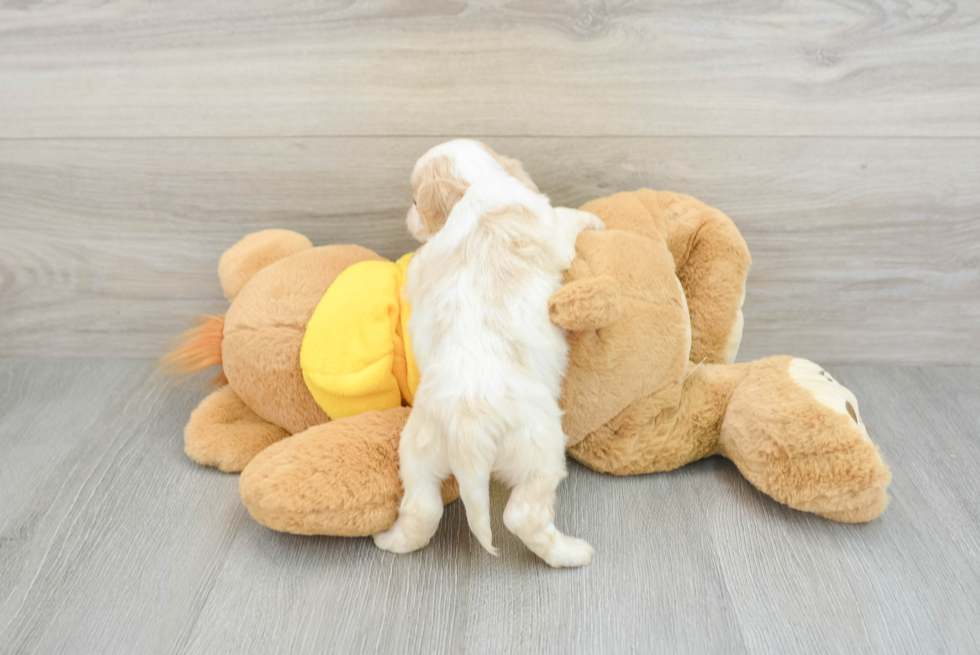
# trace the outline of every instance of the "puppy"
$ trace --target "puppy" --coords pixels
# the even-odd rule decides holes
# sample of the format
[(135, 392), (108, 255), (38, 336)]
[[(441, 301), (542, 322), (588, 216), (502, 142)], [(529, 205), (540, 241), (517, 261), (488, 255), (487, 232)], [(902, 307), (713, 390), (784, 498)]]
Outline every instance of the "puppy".
[(575, 239), (582, 229), (604, 229), (603, 223), (593, 214), (564, 208), (554, 209), (515, 160), (503, 158), (479, 142), (458, 139), (435, 147), (419, 160), (411, 177), (415, 204), (406, 217), (409, 230), (424, 244), (411, 259), (405, 291), (412, 308), (409, 328), (421, 378), (410, 417), (400, 437), (400, 474), (405, 493), (395, 525), (373, 539), (382, 549), (402, 553), (424, 547), (435, 533), (442, 514), (441, 481), (453, 474), (457, 479), (471, 532), (494, 555), (489, 514), (489, 482), (492, 474), (513, 488), (503, 516), (506, 527), (552, 567), (582, 566), (590, 561), (594, 550), (585, 541), (562, 534), (554, 525), (555, 489), (566, 474), (565, 445), (559, 402), (568, 349), (563, 331), (549, 321), (547, 300), (562, 284), (562, 274), (575, 256)]

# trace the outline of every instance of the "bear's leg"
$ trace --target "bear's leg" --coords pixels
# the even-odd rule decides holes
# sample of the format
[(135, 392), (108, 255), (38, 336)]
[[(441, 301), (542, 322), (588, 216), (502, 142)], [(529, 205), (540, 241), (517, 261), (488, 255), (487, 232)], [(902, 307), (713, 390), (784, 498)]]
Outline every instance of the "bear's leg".
[(747, 364), (726, 365), (689, 363), (684, 378), (648, 396), (636, 400), (619, 414), (579, 442), (569, 447), (568, 451), (576, 460), (597, 471), (620, 475), (631, 475), (672, 470), (702, 458), (717, 454), (719, 435), (729, 399), (733, 391), (745, 377), (749, 369)]
[(213, 466), (225, 472), (240, 472), (256, 454), (289, 434), (285, 429), (267, 422), (246, 406), (230, 387), (226, 385), (215, 391), (202, 401), (192, 413), (184, 432), (186, 454), (201, 465)]
[(716, 364), (690, 365), (681, 390), (669, 388), (636, 401), (613, 419), (568, 450), (575, 459), (597, 471), (627, 475), (671, 470), (717, 453), (733, 461), (749, 482), (772, 498), (791, 507), (842, 522), (866, 522), (878, 517), (886, 506), (890, 473), (869, 437), (853, 394), (811, 361), (787, 357), (774, 357), (743, 364), (727, 365)]
[[(399, 478), (398, 442), (410, 411), (408, 407), (374, 411), (314, 426), (277, 443), (258, 454), (243, 471), (239, 482), (243, 503), (256, 521), (274, 530), (307, 535), (370, 536), (389, 529), (395, 521), (403, 491)], [(449, 478), (441, 487), (443, 504), (450, 502), (459, 496), (455, 479)]]
[(772, 357), (751, 363), (749, 373), (732, 394), (720, 433), (719, 452), (733, 461), (749, 481), (766, 494), (791, 507), (841, 522), (866, 522), (880, 516), (887, 504), (886, 488), (890, 481), (890, 471), (882, 460), (861, 418), (856, 397), (817, 364), (803, 359), (787, 357)]

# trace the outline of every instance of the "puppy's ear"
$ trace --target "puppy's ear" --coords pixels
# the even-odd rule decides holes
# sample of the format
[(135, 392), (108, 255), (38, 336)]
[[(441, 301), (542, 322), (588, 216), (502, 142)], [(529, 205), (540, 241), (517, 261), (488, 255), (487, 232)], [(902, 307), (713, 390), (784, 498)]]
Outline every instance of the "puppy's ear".
[(522, 164), (519, 160), (503, 156), (497, 155), (498, 160), (508, 173), (536, 193), (540, 193), (539, 189), (523, 168)]
[(539, 189), (524, 169), (522, 164), (519, 160), (500, 155), (487, 145), (483, 143), (478, 142), (480, 146), (504, 168), (506, 172), (515, 178), (524, 185), (536, 193), (540, 193)]
[(437, 178), (421, 184), (416, 195), (416, 206), (428, 229), (428, 235), (433, 235), (441, 229), (453, 208), (463, 197), (468, 186), (462, 181), (449, 178)]

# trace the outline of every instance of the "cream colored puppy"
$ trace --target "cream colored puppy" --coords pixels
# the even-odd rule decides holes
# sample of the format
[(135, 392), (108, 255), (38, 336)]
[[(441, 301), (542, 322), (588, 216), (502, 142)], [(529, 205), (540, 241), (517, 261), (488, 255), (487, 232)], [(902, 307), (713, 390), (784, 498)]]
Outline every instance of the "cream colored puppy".
[(562, 274), (574, 257), (576, 236), (584, 229), (604, 229), (603, 223), (593, 214), (565, 208), (553, 208), (515, 160), (503, 158), (479, 142), (458, 139), (435, 147), (419, 160), (411, 177), (415, 202), (406, 219), (412, 234), (425, 243), (411, 259), (405, 292), (413, 307), (409, 327), (421, 378), (410, 417), (400, 437), (400, 473), (405, 493), (395, 525), (373, 539), (382, 549), (402, 553), (424, 547), (435, 533), (443, 511), (440, 490), (443, 479), (455, 475), (471, 529), (484, 548), (494, 554), (489, 513), (489, 483), (492, 474), (513, 488), (504, 513), (504, 524), (540, 557), (553, 567), (580, 566), (590, 562), (594, 549), (585, 541), (562, 534), (554, 525), (555, 489), (566, 474), (565, 445), (559, 402), (568, 349), (564, 333), (549, 321), (547, 300), (562, 284)]

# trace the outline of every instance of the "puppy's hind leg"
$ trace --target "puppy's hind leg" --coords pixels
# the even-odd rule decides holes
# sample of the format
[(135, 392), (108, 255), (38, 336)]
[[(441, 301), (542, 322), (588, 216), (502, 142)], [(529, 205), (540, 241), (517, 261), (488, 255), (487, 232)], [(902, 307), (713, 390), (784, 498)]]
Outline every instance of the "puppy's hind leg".
[[(546, 453), (541, 458), (543, 465), (534, 469), (525, 480), (519, 482), (513, 488), (503, 515), (505, 526), (514, 534), (533, 552), (554, 568), (583, 566), (591, 561), (594, 551), (590, 544), (583, 540), (565, 535), (558, 530), (554, 523), (554, 506), (557, 487), (565, 475), (564, 454)], [(546, 464), (551, 459), (551, 466)]]
[(399, 508), (399, 515), (394, 525), (387, 531), (374, 535), (374, 542), (379, 548), (396, 553), (407, 553), (421, 548), (428, 544), (437, 529), (443, 513), (441, 490), (444, 468), (435, 457), (432, 446), (434, 440), (428, 439), (429, 448), (419, 449), (418, 442), (427, 443), (424, 439), (419, 439), (419, 430), (427, 429), (410, 418), (404, 429), (399, 449), (400, 475), (403, 483), (404, 495)]

